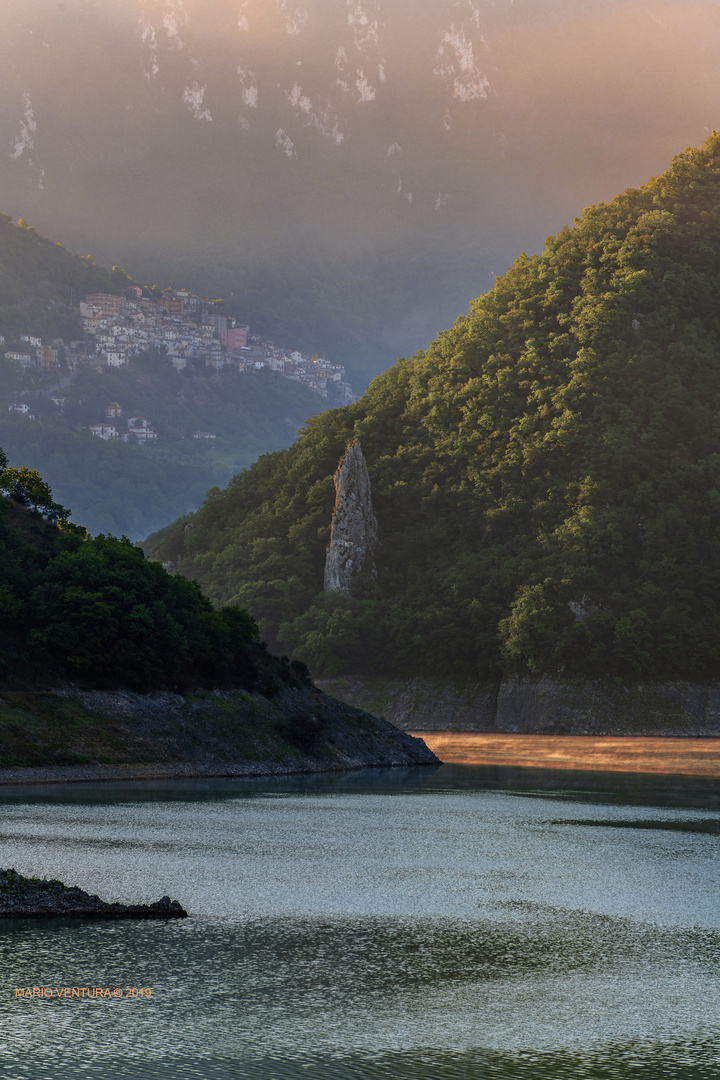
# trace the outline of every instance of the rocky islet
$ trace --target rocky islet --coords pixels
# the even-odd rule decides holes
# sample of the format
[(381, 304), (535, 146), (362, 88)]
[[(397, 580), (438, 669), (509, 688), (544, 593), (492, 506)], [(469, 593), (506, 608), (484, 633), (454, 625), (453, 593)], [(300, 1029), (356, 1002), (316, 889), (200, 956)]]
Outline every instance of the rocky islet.
[(127, 919), (186, 918), (187, 914), (178, 901), (165, 896), (150, 905), (140, 904), (129, 905), (103, 902), (97, 895), (91, 895), (77, 887), (68, 887), (60, 881), (25, 877), (13, 869), (0, 869), (0, 918), (95, 918), (116, 920)]

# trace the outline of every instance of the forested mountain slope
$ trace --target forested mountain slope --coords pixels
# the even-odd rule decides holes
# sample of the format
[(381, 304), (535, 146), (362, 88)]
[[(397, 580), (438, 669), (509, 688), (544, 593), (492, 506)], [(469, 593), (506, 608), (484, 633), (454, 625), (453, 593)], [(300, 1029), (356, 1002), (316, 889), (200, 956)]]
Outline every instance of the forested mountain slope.
[[(548, 240), (540, 256), (521, 256), (504, 277), (428, 348), (377, 377), (359, 403), (315, 417), (291, 449), (266, 456), (190, 517), (181, 520), (155, 538), (155, 557), (173, 561), (212, 597), (249, 607), (269, 640), (279, 639), (316, 671), (373, 670), (455, 672), (491, 676), (514, 670), (673, 678), (715, 676), (720, 667), (720, 135), (714, 134), (702, 147), (677, 156), (667, 172), (644, 186), (586, 210), (574, 225)], [(359, 580), (349, 598), (320, 593), (334, 499), (333, 470), (354, 435), (362, 439), (379, 527), (378, 577)]]

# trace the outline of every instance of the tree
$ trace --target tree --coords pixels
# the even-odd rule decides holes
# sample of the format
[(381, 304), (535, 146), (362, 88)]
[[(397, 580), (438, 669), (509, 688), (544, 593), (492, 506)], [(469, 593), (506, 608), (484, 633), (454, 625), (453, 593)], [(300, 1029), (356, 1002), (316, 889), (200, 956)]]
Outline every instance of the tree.
[(31, 508), (41, 513), (53, 522), (66, 521), (72, 512), (53, 500), (51, 487), (42, 480), (38, 472), (25, 467), (15, 468), (7, 466), (7, 458), (1, 450), (0, 467), (0, 489), (18, 504)]

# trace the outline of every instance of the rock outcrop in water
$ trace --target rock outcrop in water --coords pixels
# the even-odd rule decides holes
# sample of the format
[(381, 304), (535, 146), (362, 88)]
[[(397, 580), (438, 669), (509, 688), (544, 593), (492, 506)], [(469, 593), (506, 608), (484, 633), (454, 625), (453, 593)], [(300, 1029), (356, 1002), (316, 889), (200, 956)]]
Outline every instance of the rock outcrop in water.
[(377, 521), (372, 506), (370, 480), (359, 440), (355, 439), (348, 448), (334, 476), (336, 495), (330, 543), (327, 549), (324, 578), (324, 592), (347, 592), (353, 577), (368, 567), (378, 542)]
[(0, 870), (0, 918), (75, 918), (130, 919), (187, 918), (187, 913), (177, 901), (165, 896), (155, 903), (148, 905), (130, 905), (103, 902), (97, 895), (90, 895), (77, 887), (68, 887), (59, 881), (24, 877), (12, 869)]

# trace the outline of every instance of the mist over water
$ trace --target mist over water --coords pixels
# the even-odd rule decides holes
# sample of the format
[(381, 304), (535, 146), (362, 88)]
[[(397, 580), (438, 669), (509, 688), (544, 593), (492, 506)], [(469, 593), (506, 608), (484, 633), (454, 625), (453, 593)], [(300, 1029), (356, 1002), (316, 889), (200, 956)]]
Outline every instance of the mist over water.
[(501, 0), (434, 0), (421, 6), (401, 0), (308, 0), (298, 5), (276, 0), (5, 0), (0, 42), (0, 171), (3, 211), (22, 216), (51, 238), (148, 279), (225, 297), (251, 324), (350, 362), (365, 378), (421, 345), (466, 309), (469, 299), (486, 290), (521, 250), (532, 251), (590, 202), (605, 200), (663, 170), (674, 153), (702, 141), (718, 121), (720, 10), (711, 0), (674, 4), (661, 0)]

